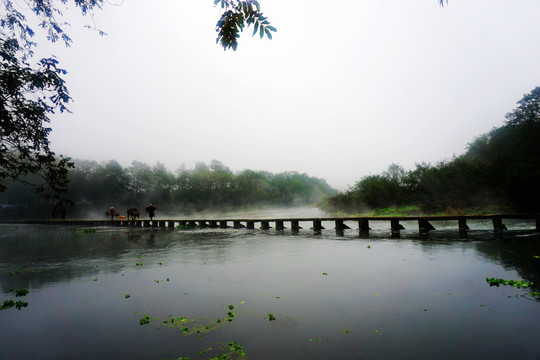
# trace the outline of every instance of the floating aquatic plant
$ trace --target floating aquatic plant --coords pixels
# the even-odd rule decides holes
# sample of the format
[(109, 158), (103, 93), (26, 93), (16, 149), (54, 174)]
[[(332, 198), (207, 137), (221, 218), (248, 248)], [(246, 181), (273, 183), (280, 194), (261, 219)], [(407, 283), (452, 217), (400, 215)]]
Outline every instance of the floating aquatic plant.
[[(225, 345), (220, 342), (216, 343), (216, 346), (212, 347), (208, 347), (195, 352), (195, 357), (199, 358), (201, 355), (208, 359), (215, 360), (220, 360), (247, 359), (246, 354), (243, 349), (243, 345), (240, 344), (235, 341), (232, 341)], [(180, 357), (176, 360), (189, 360), (189, 357)]]
[(1, 306), (0, 305), (0, 310), (3, 310), (8, 309), (14, 307), (18, 309), (19, 310), (21, 310), (22, 307), (26, 307), (28, 306), (28, 302), (9, 300), (5, 300)]
[(95, 231), (97, 230), (91, 228), (89, 229), (81, 229), (76, 231), (77, 234), (89, 234), (97, 232)]
[(494, 286), (505, 285), (512, 286), (518, 288), (524, 288), (529, 287), (534, 284), (532, 283), (534, 282), (529, 282), (522, 280), (508, 280), (496, 278), (486, 278), (486, 282), (488, 282), (490, 286)]
[(27, 289), (19, 289), (15, 291), (17, 292), (16, 293), (15, 296), (18, 297), (26, 296), (29, 292)]
[(126, 299), (130, 298), (130, 294), (126, 294), (124, 295)]
[(145, 316), (144, 317), (140, 319), (140, 325), (146, 325), (150, 324), (150, 317), (147, 315)]
[[(509, 286), (515, 287), (519, 289), (523, 288), (527, 288), (531, 287), (534, 283), (530, 281), (520, 280), (508, 280), (497, 278), (486, 278), (486, 282), (491, 286), (495, 286), (499, 287), (500, 285)], [(530, 293), (524, 295), (531, 295), (530, 296), (539, 298), (540, 296), (540, 292), (535, 291), (531, 291)], [(517, 294), (516, 297), (518, 296)]]
[(271, 313), (268, 314), (268, 319), (269, 321), (273, 321), (276, 320), (275, 316)]

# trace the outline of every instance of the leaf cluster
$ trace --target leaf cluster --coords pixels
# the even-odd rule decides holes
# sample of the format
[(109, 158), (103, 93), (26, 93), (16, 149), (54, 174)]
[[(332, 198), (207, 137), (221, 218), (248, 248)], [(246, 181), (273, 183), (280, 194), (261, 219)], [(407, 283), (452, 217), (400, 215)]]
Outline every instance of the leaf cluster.
[(245, 27), (254, 26), (254, 30), (252, 36), (254, 36), (258, 33), (262, 39), (265, 35), (272, 40), (272, 32), (277, 32), (276, 28), (270, 25), (268, 18), (263, 15), (260, 8), (260, 4), (255, 0), (214, 0), (214, 6), (220, 6), (224, 11), (216, 25), (216, 31), (218, 35), (216, 42), (222, 46), (224, 50), (231, 49), (236, 50), (238, 46), (238, 38)]
[[(67, 196), (67, 177), (68, 169), (73, 166), (68, 158), (59, 157), (50, 149), (48, 137), (52, 129), (46, 125), (50, 122), (50, 116), (57, 111), (63, 112), (68, 111), (67, 104), (72, 101), (62, 76), (68, 72), (61, 68), (58, 61), (54, 56), (37, 60), (33, 58), (34, 50), (38, 45), (33, 39), (36, 32), (30, 25), (25, 13), (20, 9), (20, 5), (10, 0), (5, 0), (0, 3), (0, 192), (5, 191), (7, 179), (24, 182), (34, 187), (37, 194), (54, 204), (53, 215), (65, 216), (65, 206), (71, 203)], [(24, 5), (38, 20), (38, 28), (45, 33), (48, 40), (54, 42), (61, 40), (68, 47), (72, 42), (65, 30), (69, 24), (62, 20), (63, 15), (56, 3), (52, 1), (32, 0), (24, 0)], [(62, 5), (71, 3), (81, 11), (82, 15), (92, 15), (93, 8), (101, 8), (102, 0), (59, 0)], [(34, 175), (31, 181), (21, 179), (30, 174)]]
[(500, 285), (516, 287), (517, 288), (524, 288), (531, 287), (534, 283), (522, 280), (508, 280), (497, 278), (486, 278), (486, 282), (491, 286), (494, 286), (499, 287)]

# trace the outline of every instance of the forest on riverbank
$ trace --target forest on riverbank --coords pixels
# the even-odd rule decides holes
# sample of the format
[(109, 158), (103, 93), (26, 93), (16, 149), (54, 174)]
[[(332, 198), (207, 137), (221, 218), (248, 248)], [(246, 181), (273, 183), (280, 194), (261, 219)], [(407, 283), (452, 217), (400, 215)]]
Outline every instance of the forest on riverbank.
[[(540, 212), (540, 86), (518, 101), (518, 107), (508, 114), (503, 125), (475, 138), (463, 155), (434, 164), (418, 163), (414, 169), (406, 170), (398, 164), (392, 164), (380, 174), (366, 176), (346, 191), (339, 193), (328, 185), (325, 180), (294, 172), (274, 174), (266, 171), (245, 170), (235, 173), (216, 159), (209, 164), (199, 162), (194, 169), (179, 168), (174, 174), (159, 162), (152, 166), (136, 161), (126, 168), (113, 160), (103, 163), (87, 160), (74, 160), (75, 167), (69, 171), (69, 197), (74, 203), (68, 209), (68, 216), (81, 216), (89, 212), (103, 213), (110, 205), (122, 209), (133, 206), (143, 209), (148, 203), (155, 203), (161, 213), (189, 214), (208, 210), (219, 211), (266, 206), (278, 207), (317, 204), (326, 212), (348, 215), (370, 213), (374, 215), (436, 213), (454, 214), (496, 212)], [(0, 201), (0, 218), (23, 218), (50, 217), (52, 204), (35, 194), (35, 188), (27, 184), (38, 183), (31, 174), (17, 181), (8, 183)]]
[[(174, 174), (159, 162), (152, 166), (135, 160), (129, 167), (124, 167), (114, 160), (102, 163), (88, 160), (74, 160), (75, 167), (69, 171), (69, 198), (75, 203), (67, 208), (67, 215), (78, 217), (91, 213), (102, 215), (112, 205), (123, 213), (127, 207), (134, 206), (142, 210), (151, 202), (158, 207), (158, 214), (186, 214), (205, 211), (222, 211), (260, 206), (275, 206), (286, 207), (319, 203), (325, 198), (337, 193), (324, 180), (295, 172), (287, 172), (275, 174), (265, 171), (246, 170), (235, 173), (219, 161), (215, 160), (208, 164), (200, 162), (192, 170), (181, 166)], [(2, 195), (0, 217), (7, 218), (31, 218), (51, 216), (51, 204), (35, 194), (35, 188), (26, 185), (24, 180), (7, 184), (8, 190)], [(33, 183), (32, 176), (28, 176), (26, 183)]]
[(398, 212), (411, 213), (459, 213), (491, 211), (540, 212), (540, 87), (537, 87), (519, 101), (517, 109), (507, 114), (505, 124), (493, 129), (489, 132), (475, 138), (463, 155), (435, 164), (417, 163), (415, 169), (408, 171), (396, 164), (391, 164), (386, 171), (379, 174), (366, 176), (349, 189), (326, 199), (322, 204), (325, 211), (335, 213), (355, 214), (368, 212), (374, 209), (379, 209), (375, 214)]

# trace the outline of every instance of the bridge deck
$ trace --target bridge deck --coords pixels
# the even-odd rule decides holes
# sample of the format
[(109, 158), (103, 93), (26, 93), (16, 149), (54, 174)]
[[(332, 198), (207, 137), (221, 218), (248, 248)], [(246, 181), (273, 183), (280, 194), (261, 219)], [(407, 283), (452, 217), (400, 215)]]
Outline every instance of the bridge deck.
[(96, 226), (124, 226), (170, 228), (178, 227), (183, 228), (243, 228), (254, 229), (256, 223), (260, 223), (260, 228), (266, 230), (271, 228), (270, 223), (278, 230), (285, 229), (284, 223), (290, 223), (291, 229), (296, 230), (301, 229), (300, 222), (311, 222), (313, 230), (318, 231), (324, 229), (322, 222), (334, 222), (336, 230), (351, 229), (344, 222), (357, 222), (359, 231), (364, 234), (369, 232), (369, 222), (378, 221), (389, 221), (391, 231), (397, 233), (405, 228), (399, 222), (404, 221), (417, 221), (419, 233), (426, 233), (436, 228), (429, 221), (457, 221), (457, 227), (460, 232), (469, 230), (467, 220), (491, 220), (494, 231), (501, 231), (506, 229), (504, 220), (513, 219), (530, 220), (535, 223), (530, 229), (540, 231), (540, 214), (500, 214), (478, 215), (454, 215), (432, 216), (371, 216), (303, 218), (224, 218), (202, 219), (180, 219), (130, 220), (125, 219), (105, 220), (0, 220), (0, 223), (11, 224), (36, 224), (59, 225)]

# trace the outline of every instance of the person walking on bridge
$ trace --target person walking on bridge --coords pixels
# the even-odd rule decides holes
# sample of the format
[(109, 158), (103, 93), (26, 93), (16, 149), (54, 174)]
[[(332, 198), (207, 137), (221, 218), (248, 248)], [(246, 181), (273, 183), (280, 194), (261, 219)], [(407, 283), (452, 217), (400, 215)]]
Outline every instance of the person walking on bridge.
[(109, 212), (108, 210), (108, 214), (111, 216), (111, 220), (114, 220), (114, 217), (116, 213), (116, 209), (115, 211), (114, 207), (110, 207)]
[(154, 216), (155, 218), (155, 213), (156, 207), (152, 205), (154, 204), (148, 204), (150, 205), (145, 208), (145, 209), (148, 213), (151, 221), (152, 220)]

